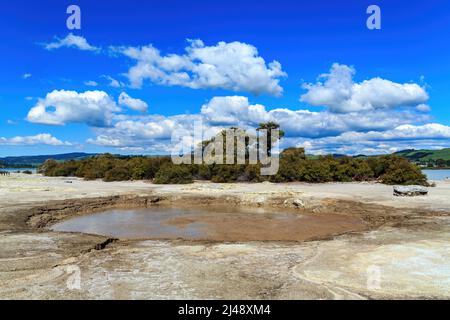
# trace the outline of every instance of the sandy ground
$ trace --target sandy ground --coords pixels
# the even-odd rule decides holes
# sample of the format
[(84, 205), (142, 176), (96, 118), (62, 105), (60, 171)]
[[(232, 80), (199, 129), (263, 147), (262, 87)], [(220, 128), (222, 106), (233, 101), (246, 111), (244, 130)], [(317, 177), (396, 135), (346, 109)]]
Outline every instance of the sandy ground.
[(0, 208), (21, 204), (35, 203), (41, 201), (60, 200), (76, 198), (95, 197), (123, 194), (148, 194), (153, 192), (160, 194), (190, 194), (230, 196), (238, 196), (251, 201), (259, 201), (263, 203), (267, 197), (278, 195), (290, 195), (300, 197), (306, 201), (310, 200), (330, 198), (364, 202), (402, 208), (420, 208), (445, 211), (450, 209), (450, 181), (437, 181), (437, 187), (429, 188), (429, 195), (425, 197), (404, 198), (404, 197), (392, 197), (392, 186), (372, 183), (331, 183), (321, 184), (287, 183), (280, 184), (266, 183), (250, 184), (246, 183), (228, 184), (219, 184), (207, 182), (199, 182), (187, 185), (156, 185), (141, 181), (105, 183), (101, 181), (86, 181), (75, 178), (63, 178), (59, 177), (51, 178), (34, 175), (14, 174), (10, 177), (0, 177)]
[[(227, 184), (197, 183), (190, 185), (155, 185), (143, 182), (104, 183), (100, 181), (83, 181), (78, 179), (52, 178), (14, 174), (9, 177), (0, 177), (0, 298), (63, 299), (83, 298), (96, 299), (114, 298), (125, 299), (143, 298), (148, 299), (184, 298), (189, 299), (212, 298), (241, 299), (340, 299), (393, 298), (450, 298), (450, 219), (444, 211), (450, 212), (450, 182), (438, 182), (428, 196), (411, 198), (392, 197), (392, 186), (364, 183), (332, 184)], [(178, 205), (189, 204), (185, 199), (216, 198), (245, 205), (262, 206), (280, 199), (289, 207), (294, 198), (301, 209), (326, 209), (325, 204), (335, 200), (352, 201), (356, 205), (341, 207), (344, 214), (362, 214), (368, 218), (382, 210), (386, 218), (401, 211), (402, 221), (394, 220), (375, 229), (333, 237), (326, 240), (302, 242), (260, 241), (228, 242), (203, 242), (148, 240), (135, 241), (121, 240), (107, 244), (104, 237), (74, 233), (59, 233), (16, 223), (37, 206), (50, 205), (57, 200), (108, 197), (115, 195), (149, 196), (170, 196)], [(375, 213), (358, 204), (377, 205)], [(442, 213), (425, 214), (417, 210), (442, 211)]]

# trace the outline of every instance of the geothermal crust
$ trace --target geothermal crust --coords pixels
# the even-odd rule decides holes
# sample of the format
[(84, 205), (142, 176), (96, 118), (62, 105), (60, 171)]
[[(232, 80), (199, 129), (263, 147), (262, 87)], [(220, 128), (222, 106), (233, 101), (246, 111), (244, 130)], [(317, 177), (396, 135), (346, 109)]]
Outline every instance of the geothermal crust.
[[(8, 177), (0, 177), (0, 299), (213, 299), (295, 299), (450, 298), (450, 182), (440, 182), (425, 196), (409, 198), (394, 197), (390, 186), (369, 183), (291, 184), (219, 184), (199, 182), (189, 185), (155, 185), (144, 182), (107, 182), (13, 174)], [(49, 229), (56, 222), (113, 208), (143, 208), (152, 206), (189, 207), (212, 207), (217, 206), (259, 208), (317, 218), (319, 223), (308, 229), (288, 229), (277, 225), (264, 237), (252, 233), (250, 222), (225, 220), (221, 237), (192, 241), (180, 239), (116, 239), (90, 234), (54, 232)], [(173, 223), (190, 223), (179, 219)]]

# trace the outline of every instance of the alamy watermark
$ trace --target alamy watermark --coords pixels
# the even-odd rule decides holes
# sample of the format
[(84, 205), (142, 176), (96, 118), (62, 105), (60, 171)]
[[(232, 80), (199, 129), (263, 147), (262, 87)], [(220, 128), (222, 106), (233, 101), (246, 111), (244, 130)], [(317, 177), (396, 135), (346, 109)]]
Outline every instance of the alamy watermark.
[(241, 129), (233, 128), (223, 130), (217, 134), (210, 140), (205, 140), (205, 133), (202, 121), (196, 121), (194, 124), (193, 134), (185, 130), (174, 130), (172, 134), (172, 149), (171, 156), (173, 164), (204, 164), (208, 165), (215, 164), (261, 164), (260, 174), (265, 176), (274, 175), (278, 172), (279, 166), (279, 151), (278, 142), (280, 135), (279, 129), (259, 129), (253, 134)]
[(66, 21), (66, 25), (69, 30), (80, 30), (81, 28), (81, 10), (79, 6), (77, 5), (71, 5), (67, 7), (66, 13), (70, 15), (67, 19)]
[(366, 269), (366, 273), (367, 279), (366, 286), (368, 290), (380, 290), (381, 288), (381, 269), (380, 267), (375, 265), (371, 265)]
[(366, 25), (369, 30), (380, 30), (381, 28), (381, 10), (379, 6), (377, 5), (371, 5), (367, 8), (366, 13), (370, 15), (366, 21)]
[[(66, 21), (66, 25), (69, 30), (81, 30), (81, 8), (77, 5), (69, 5), (66, 10), (66, 12), (69, 16)], [(381, 30), (381, 8), (377, 5), (371, 5), (367, 7), (366, 13), (370, 15), (366, 21), (366, 25), (369, 30)]]
[(65, 270), (65, 272), (69, 275), (66, 281), (66, 285), (69, 290), (80, 290), (81, 288), (81, 271), (78, 265), (68, 265)]

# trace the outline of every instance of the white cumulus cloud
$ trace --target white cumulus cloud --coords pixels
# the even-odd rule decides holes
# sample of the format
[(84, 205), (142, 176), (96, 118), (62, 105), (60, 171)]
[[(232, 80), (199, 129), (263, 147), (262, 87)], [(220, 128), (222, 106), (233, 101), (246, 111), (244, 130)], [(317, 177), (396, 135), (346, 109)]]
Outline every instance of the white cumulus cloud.
[(63, 125), (67, 123), (85, 123), (92, 126), (105, 126), (110, 124), (114, 112), (120, 111), (120, 109), (111, 97), (106, 93), (102, 91), (88, 91), (81, 93), (75, 91), (55, 90), (46, 95), (46, 97), (38, 100), (37, 104), (31, 108), (27, 116), (27, 120), (34, 123), (53, 125)]
[(421, 104), (417, 106), (416, 105), (416, 110), (418, 110), (418, 111), (426, 113), (431, 111), (431, 107), (429, 105), (425, 104)]
[(239, 96), (225, 96), (223, 97), (214, 97), (207, 103), (202, 106), (201, 113), (209, 123), (215, 124), (232, 125), (241, 122), (258, 123), (268, 121), (270, 120), (270, 116), (263, 105), (251, 105), (247, 97)]
[(218, 88), (236, 91), (246, 91), (255, 94), (268, 94), (278, 96), (282, 94), (283, 89), (279, 84), (279, 80), (286, 75), (278, 61), (273, 61), (267, 64), (259, 54), (257, 49), (252, 45), (240, 42), (220, 42), (215, 45), (207, 46), (200, 40), (190, 40), (188, 45), (185, 49), (186, 53), (182, 55), (175, 54), (161, 55), (160, 51), (151, 45), (139, 47), (113, 47), (112, 51), (119, 52), (136, 61), (136, 65), (130, 68), (128, 72), (128, 77), (133, 87), (141, 87), (145, 79), (155, 83), (170, 86), (182, 86), (197, 89), (211, 89)]
[(140, 148), (147, 151), (158, 152), (169, 152), (171, 149), (171, 139), (173, 131), (185, 131), (187, 135), (193, 132), (194, 122), (202, 119), (197, 115), (183, 115), (167, 116), (153, 115), (142, 117), (119, 120), (113, 127), (105, 128), (96, 128), (95, 130), (97, 137), (87, 140), (88, 143), (98, 145), (110, 147), (115, 147), (124, 150), (124, 148)]
[(85, 85), (94, 87), (98, 85), (99, 84), (95, 81), (89, 80), (91, 81), (85, 81), (84, 83)]
[(58, 139), (47, 133), (44, 133), (31, 136), (17, 136), (9, 138), (0, 137), (0, 145), (42, 145), (63, 146), (68, 146), (73, 145), (68, 142), (64, 142)]
[(122, 92), (119, 97), (118, 101), (119, 105), (128, 107), (128, 108), (142, 112), (147, 112), (148, 108), (148, 104), (142, 100), (130, 97), (127, 93), (123, 92)]
[(108, 75), (102, 75), (101, 77), (109, 81), (109, 84), (107, 84), (111, 87), (116, 88), (124, 87), (125, 85), (121, 82), (114, 78)]
[(427, 101), (429, 97), (424, 88), (414, 83), (409, 83), (401, 84), (380, 78), (374, 78), (358, 83), (354, 82), (353, 77), (356, 71), (351, 67), (335, 63), (332, 67), (330, 73), (319, 76), (324, 80), (313, 84), (306, 84), (302, 87), (308, 91), (301, 96), (301, 101), (306, 102), (314, 106), (326, 106), (330, 111), (339, 113), (383, 109), (393, 109), (398, 107), (411, 106), (417, 106)]
[(44, 48), (48, 50), (52, 50), (62, 48), (62, 47), (75, 48), (80, 50), (91, 51), (98, 51), (99, 49), (100, 48), (90, 45), (84, 37), (75, 35), (71, 33), (69, 33), (66, 37), (61, 39), (57, 37), (55, 37), (55, 41), (54, 42), (46, 43), (44, 44)]

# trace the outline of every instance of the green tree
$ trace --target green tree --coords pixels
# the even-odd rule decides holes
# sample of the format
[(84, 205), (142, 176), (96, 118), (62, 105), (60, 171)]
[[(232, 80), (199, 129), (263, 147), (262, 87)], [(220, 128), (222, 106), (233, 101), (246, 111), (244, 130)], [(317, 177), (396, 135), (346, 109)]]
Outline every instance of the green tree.
[(270, 158), (272, 147), (272, 143), (275, 143), (275, 141), (272, 141), (271, 136), (272, 138), (272, 130), (279, 130), (278, 140), (284, 137), (285, 133), (283, 130), (280, 130), (280, 125), (274, 122), (268, 122), (266, 123), (260, 123), (257, 129), (257, 131), (262, 130), (267, 130), (267, 154)]

